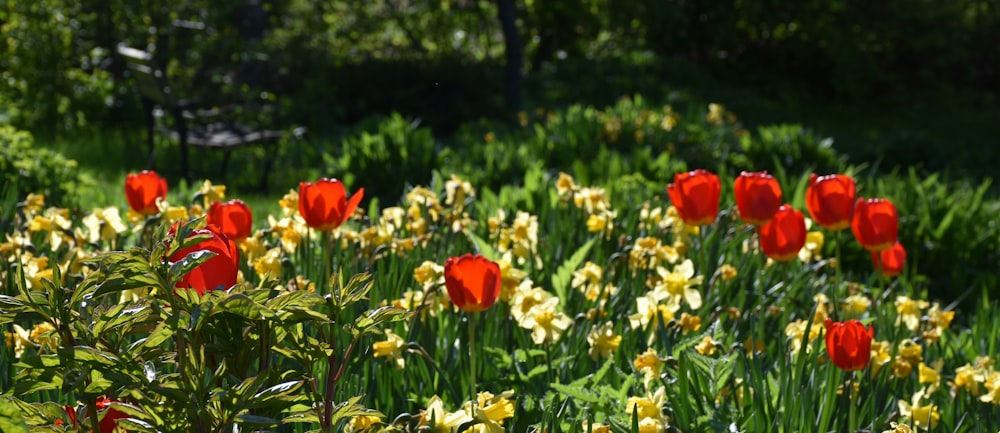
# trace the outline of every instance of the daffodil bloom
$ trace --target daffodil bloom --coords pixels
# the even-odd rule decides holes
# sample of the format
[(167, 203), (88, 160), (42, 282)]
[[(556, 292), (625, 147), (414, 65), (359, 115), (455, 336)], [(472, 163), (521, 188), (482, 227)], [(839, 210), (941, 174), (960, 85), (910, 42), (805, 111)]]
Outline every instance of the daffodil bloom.
[(562, 334), (574, 322), (571, 318), (556, 309), (560, 299), (556, 297), (552, 297), (539, 304), (534, 306), (519, 324), (521, 327), (533, 330), (531, 335), (535, 344), (558, 342)]
[(668, 420), (662, 410), (666, 399), (664, 387), (659, 387), (654, 393), (641, 397), (630, 397), (627, 402), (626, 407), (626, 412), (631, 419), (633, 413), (638, 420), (640, 433), (660, 433), (664, 431), (668, 425)]
[(238, 243), (240, 249), (247, 262), (251, 264), (258, 258), (266, 254), (268, 249), (264, 242), (261, 239), (263, 232), (258, 230), (251, 236)]
[(801, 350), (807, 326), (809, 330), (808, 338), (806, 341), (806, 349), (807, 353), (811, 353), (812, 349), (812, 342), (826, 330), (822, 324), (811, 323), (800, 319), (786, 325), (785, 331), (786, 335), (790, 340), (792, 354), (796, 354)]
[(106, 208), (96, 208), (82, 219), (82, 223), (87, 229), (87, 241), (91, 243), (95, 243), (102, 240), (107, 241), (114, 240), (119, 235), (126, 231), (127, 227), (122, 220), (119, 211), (118, 207), (108, 207)]
[(618, 348), (622, 338), (620, 335), (616, 335), (614, 331), (614, 324), (606, 321), (603, 325), (593, 328), (587, 337), (587, 341), (590, 347), (588, 353), (593, 360), (610, 358)]
[(462, 410), (454, 412), (448, 412), (444, 410), (443, 402), (439, 397), (435, 395), (430, 400), (427, 405), (427, 409), (421, 412), (419, 426), (424, 427), (430, 427), (433, 421), (433, 432), (438, 433), (450, 433), (456, 430), (463, 424), (474, 420), (466, 411)]
[(496, 395), (488, 392), (481, 392), (477, 394), (476, 405), (471, 401), (466, 403), (463, 407), (464, 411), (480, 422), (472, 426), (470, 431), (480, 433), (504, 433), (503, 420), (514, 417), (515, 411), (514, 405), (510, 400), (513, 396), (513, 390)]
[(445, 182), (446, 197), (445, 204), (451, 206), (456, 209), (463, 209), (466, 199), (476, 196), (473, 186), (469, 182), (464, 180), (453, 174), (449, 180)]
[(819, 324), (824, 323), (829, 316), (828, 309), (829, 299), (826, 295), (822, 293), (818, 293), (812, 298), (816, 303), (816, 307), (814, 315), (813, 322)]
[(700, 308), (702, 304), (702, 300), (699, 291), (692, 287), (702, 284), (703, 276), (694, 276), (695, 272), (693, 264), (690, 259), (686, 259), (681, 263), (674, 267), (673, 271), (668, 272), (662, 267), (658, 268), (657, 272), (660, 278), (659, 282), (654, 290), (659, 291), (664, 291), (671, 297), (678, 298), (682, 298), (692, 309), (696, 310)]
[(44, 194), (29, 193), (26, 198), (21, 204), (26, 216), (30, 217), (41, 211), (45, 204), (45, 198)]
[(599, 433), (612, 433), (611, 429), (609, 425), (601, 423), (590, 423), (588, 426), (587, 421), (583, 421), (580, 431), (582, 432)]
[(928, 384), (927, 393), (930, 394), (937, 390), (940, 384), (940, 379), (941, 377), (940, 372), (943, 365), (943, 359), (938, 359), (931, 367), (922, 362), (918, 366), (918, 380), (920, 384)]
[(718, 342), (711, 337), (706, 335), (702, 339), (699, 343), (695, 345), (695, 349), (699, 354), (707, 356), (712, 356), (716, 353), (717, 349)]
[(912, 429), (906, 424), (902, 423), (890, 422), (890, 430), (886, 430), (881, 433), (913, 433)]
[(351, 422), (345, 426), (345, 432), (350, 433), (364, 431), (372, 426), (381, 422), (381, 418), (379, 416), (371, 415), (360, 415), (352, 417)]
[(384, 332), (387, 338), (387, 341), (374, 342), (373, 347), (374, 357), (387, 357), (389, 361), (394, 361), (397, 368), (401, 369), (405, 367), (405, 360), (402, 355), (402, 350), (405, 345), (404, 339), (394, 333), (390, 330), (386, 329)]
[(883, 366), (887, 364), (892, 360), (892, 356), (890, 352), (891, 344), (887, 341), (872, 341), (871, 346), (871, 359), (870, 357), (871, 373), (873, 378)]
[(557, 194), (561, 200), (568, 200), (578, 188), (574, 181), (573, 177), (564, 172), (560, 172), (557, 179), (556, 184)]
[(610, 239), (614, 226), (613, 220), (619, 215), (617, 211), (604, 210), (598, 213), (593, 214), (588, 217), (586, 224), (588, 231), (592, 233), (604, 233), (606, 239)]
[(689, 314), (685, 312), (686, 313), (682, 313), (679, 324), (681, 328), (683, 334), (699, 330), (701, 327), (701, 321), (700, 317)]
[(207, 178), (203, 183), (199, 190), (199, 194), (203, 197), (205, 208), (215, 202), (225, 200), (226, 185), (213, 185)]
[(659, 377), (663, 361), (653, 349), (649, 348), (643, 353), (638, 355), (632, 364), (636, 367), (635, 368), (644, 374), (644, 380), (647, 384)]
[(985, 378), (984, 385), (987, 392), (979, 397), (980, 401), (996, 405), (1000, 405), (1000, 372), (993, 371)]
[(603, 277), (603, 269), (598, 265), (590, 261), (587, 261), (582, 268), (574, 272), (571, 283), (571, 287), (580, 289), (582, 292), (584, 286), (601, 284), (600, 283)]
[(58, 250), (65, 240), (71, 240), (73, 239), (65, 234), (73, 226), (69, 220), (69, 213), (68, 209), (56, 208), (51, 207), (46, 209), (43, 215), (35, 215), (28, 225), (29, 232), (34, 233), (40, 231), (44, 231), (48, 233), (48, 241), (53, 250)]
[(902, 341), (898, 349), (898, 356), (906, 361), (912, 366), (918, 365), (922, 360), (922, 346), (912, 340), (908, 339)]
[(919, 325), (921, 314), (921, 310), (930, 306), (927, 301), (912, 299), (906, 296), (898, 296), (895, 301), (895, 305), (898, 315), (895, 324), (897, 327), (903, 322), (910, 331), (916, 331)]
[[(823, 233), (818, 231), (811, 231), (806, 233), (806, 240), (804, 245), (798, 253), (798, 258), (803, 262), (808, 263), (822, 259), (822, 250), (824, 242)], [(808, 226), (808, 218), (807, 220), (807, 228)]]
[(923, 399), (924, 391), (919, 391), (912, 397), (912, 403), (901, 400), (898, 401), (898, 406), (901, 417), (911, 419), (913, 426), (919, 429), (929, 429), (934, 427), (939, 423), (940, 416), (936, 405), (930, 404), (921, 407), (920, 401)]
[(281, 277), (281, 259), (282, 253), (281, 249), (276, 247), (269, 250), (262, 256), (253, 261), (253, 267), (259, 278), (263, 279), (268, 277), (273, 278)]
[(553, 298), (552, 294), (538, 287), (535, 287), (530, 279), (526, 277), (514, 291), (511, 302), (511, 316), (520, 324), (526, 321), (533, 308)]
[[(955, 370), (955, 380), (951, 383), (953, 390), (964, 389), (974, 396), (979, 396), (982, 392), (980, 384), (985, 383), (986, 379), (990, 372), (990, 369), (988, 364), (977, 361), (977, 365), (966, 364), (960, 367)], [(981, 357), (980, 360), (989, 358)]]
[(15, 323), (13, 326), (13, 332), (5, 332), (7, 346), (13, 349), (14, 357), (19, 358), (21, 357), (26, 347), (34, 345), (29, 338), (29, 332), (25, 329)]
[(657, 315), (661, 316), (664, 323), (674, 319), (676, 311), (680, 309), (679, 298), (670, 298), (666, 304), (661, 304), (662, 299), (656, 291), (650, 291), (644, 296), (636, 298), (637, 312), (629, 317), (630, 324), (633, 329), (647, 329), (650, 323), (656, 320)]
[(729, 281), (737, 277), (738, 273), (737, 269), (733, 266), (728, 264), (724, 264), (718, 270), (719, 274), (724, 281)]
[(585, 187), (576, 191), (573, 198), (574, 204), (577, 208), (583, 208), (587, 215), (592, 215), (596, 213), (610, 209), (610, 202), (604, 188), (596, 187)]
[(629, 254), (629, 267), (634, 273), (639, 270), (648, 269), (657, 269), (662, 265), (668, 263), (673, 264), (679, 259), (680, 255), (674, 247), (662, 244), (658, 238), (652, 237), (644, 237), (636, 239)]
[(421, 265), (415, 268), (413, 274), (415, 281), (422, 286), (424, 290), (440, 286), (444, 284), (444, 267), (432, 261), (424, 261)]
[(842, 310), (844, 313), (856, 316), (861, 316), (867, 311), (871, 304), (871, 302), (869, 298), (861, 294), (855, 294), (847, 297), (841, 302)]

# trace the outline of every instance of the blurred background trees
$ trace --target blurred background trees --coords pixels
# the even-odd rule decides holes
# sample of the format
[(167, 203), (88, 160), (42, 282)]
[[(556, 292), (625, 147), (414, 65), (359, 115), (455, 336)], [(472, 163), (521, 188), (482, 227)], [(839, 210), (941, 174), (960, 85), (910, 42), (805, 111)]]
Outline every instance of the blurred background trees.
[(715, 80), (755, 87), (777, 98), (805, 97), (836, 101), (904, 100), (916, 94), (972, 95), (973, 103), (993, 106), (1000, 87), (1000, 1), (889, 0), (878, 2), (855, 0), (729, 0), (706, 2), (687, 0), (341, 0), (316, 2), (303, 0), (83, 0), (6, 1), (0, 8), (0, 121), (38, 133), (60, 133), (84, 126), (111, 127), (142, 124), (134, 108), (138, 103), (114, 49), (119, 42), (154, 52), (180, 90), (208, 100), (260, 98), (281, 104), (281, 117), (321, 133), (334, 125), (351, 124), (370, 115), (398, 111), (446, 133), (465, 121), (486, 117), (512, 119), (517, 109), (582, 102), (607, 103), (629, 92), (656, 94), (655, 82), (710, 75)]

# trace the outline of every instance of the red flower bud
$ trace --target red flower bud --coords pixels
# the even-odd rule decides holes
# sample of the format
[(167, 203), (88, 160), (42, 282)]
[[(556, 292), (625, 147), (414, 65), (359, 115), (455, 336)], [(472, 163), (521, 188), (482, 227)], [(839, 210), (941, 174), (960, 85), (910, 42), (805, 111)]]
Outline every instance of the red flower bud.
[(364, 194), (364, 188), (360, 189), (348, 200), (343, 183), (339, 180), (324, 178), (314, 183), (306, 182), (300, 182), (299, 197), (299, 210), (301, 215), (305, 220), (308, 226), (321, 231), (326, 231), (336, 229), (349, 219), (360, 202)]
[(797, 257), (798, 253), (805, 245), (807, 232), (804, 217), (800, 211), (794, 209), (788, 203), (780, 206), (772, 219), (766, 224), (761, 227), (759, 232), (761, 248), (766, 256), (777, 262), (784, 262), (792, 260)]
[(828, 356), (835, 365), (845, 371), (863, 370), (867, 365), (871, 356), (871, 342), (873, 338), (873, 327), (865, 327), (856, 320), (851, 320), (844, 322), (834, 322), (829, 318), (825, 320), (826, 335), (825, 339)]
[(812, 174), (809, 186), (806, 192), (806, 204), (808, 212), (814, 221), (826, 230), (837, 231), (844, 229), (850, 226), (853, 213), (856, 193), (856, 186), (853, 178), (842, 174), (819, 176)]
[(896, 243), (898, 234), (898, 217), (896, 207), (888, 200), (879, 198), (869, 199), (859, 198), (856, 202), (851, 226), (857, 241), (868, 251), (880, 251), (890, 248)]
[(451, 257), (447, 259), (444, 268), (445, 285), (450, 298), (455, 305), (468, 312), (478, 312), (488, 309), (495, 303), (501, 288), (501, 275), (499, 265), (479, 255), (466, 254), (460, 257)]
[(903, 245), (898, 242), (891, 247), (878, 252), (872, 251), (871, 254), (875, 268), (881, 272), (885, 277), (893, 277), (901, 274), (905, 265), (907, 254)]
[(745, 223), (757, 226), (763, 225), (772, 219), (782, 203), (782, 192), (780, 186), (775, 178), (766, 172), (747, 172), (743, 171), (734, 182), (734, 194), (740, 217)]
[(702, 169), (698, 169), (685, 173), (677, 173), (674, 177), (674, 182), (667, 186), (667, 191), (671, 201), (685, 224), (701, 226), (713, 223), (718, 213), (721, 186), (718, 177), (714, 174)]
[(207, 217), (207, 223), (216, 226), (228, 237), (236, 241), (240, 241), (250, 236), (252, 229), (252, 214), (249, 208), (242, 200), (238, 199), (223, 203), (218, 201), (211, 203)]
[[(190, 236), (203, 235), (210, 235), (211, 237), (199, 243), (180, 250), (171, 255), (168, 260), (174, 262), (184, 259), (188, 254), (199, 251), (208, 251), (216, 255), (209, 259), (183, 276), (181, 280), (176, 284), (176, 288), (189, 288), (197, 290), (201, 294), (213, 290), (226, 290), (236, 284), (239, 270), (239, 250), (234, 242), (213, 225), (208, 225), (204, 228), (193, 230)], [(171, 230), (171, 234), (175, 233), (176, 226)]]
[(157, 214), (159, 210), (156, 205), (157, 198), (165, 198), (168, 192), (168, 188), (166, 180), (153, 171), (147, 170), (139, 173), (131, 173), (127, 175), (125, 182), (125, 192), (126, 198), (130, 207), (133, 211), (142, 215), (150, 215)]

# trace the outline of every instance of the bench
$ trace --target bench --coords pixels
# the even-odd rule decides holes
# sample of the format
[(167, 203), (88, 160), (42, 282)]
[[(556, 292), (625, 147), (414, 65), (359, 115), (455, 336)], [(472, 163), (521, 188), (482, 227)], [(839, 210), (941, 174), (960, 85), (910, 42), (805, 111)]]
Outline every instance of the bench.
[[(189, 166), (189, 147), (222, 150), (225, 155), (218, 171), (224, 178), (232, 150), (253, 144), (266, 145), (270, 148), (265, 160), (259, 187), (263, 190), (267, 188), (267, 178), (277, 153), (277, 143), (286, 136), (286, 132), (266, 129), (259, 125), (251, 126), (234, 120), (232, 115), (241, 107), (232, 106), (200, 108), (197, 101), (181, 99), (170, 85), (163, 70), (157, 66), (151, 53), (124, 45), (118, 45), (117, 51), (124, 61), (127, 68), (135, 79), (142, 102), (147, 133), (148, 163), (150, 169), (154, 169), (156, 160), (156, 142), (155, 135), (159, 134), (179, 143), (182, 175), (190, 182), (192, 177)], [(298, 128), (290, 133), (300, 137), (304, 129)], [(165, 114), (169, 115), (169, 123), (157, 121)]]

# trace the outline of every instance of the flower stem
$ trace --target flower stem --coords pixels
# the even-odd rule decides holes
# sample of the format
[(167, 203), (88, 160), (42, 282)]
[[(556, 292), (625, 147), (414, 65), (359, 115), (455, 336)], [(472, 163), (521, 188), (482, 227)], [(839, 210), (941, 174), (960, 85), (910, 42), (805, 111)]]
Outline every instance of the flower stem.
[(851, 374), (850, 379), (848, 382), (847, 392), (849, 393), (849, 400), (850, 404), (849, 411), (849, 423), (848, 425), (850, 433), (857, 431), (858, 427), (857, 421), (856, 394), (854, 391), (854, 382), (856, 379), (856, 370), (849, 373)]
[(835, 320), (844, 320), (839, 313), (839, 302), (838, 298), (839, 288), (842, 283), (842, 274), (841, 251), (839, 237), (840, 230), (838, 230), (833, 232), (833, 236), (835, 251), (835, 278), (831, 293), (830, 299), (833, 309)]
[(470, 386), (471, 384), (471, 397), (475, 402), (476, 398), (476, 379), (477, 375), (476, 366), (475, 333), (475, 313), (468, 313), (469, 323), (469, 347), (470, 355), (471, 377)]

